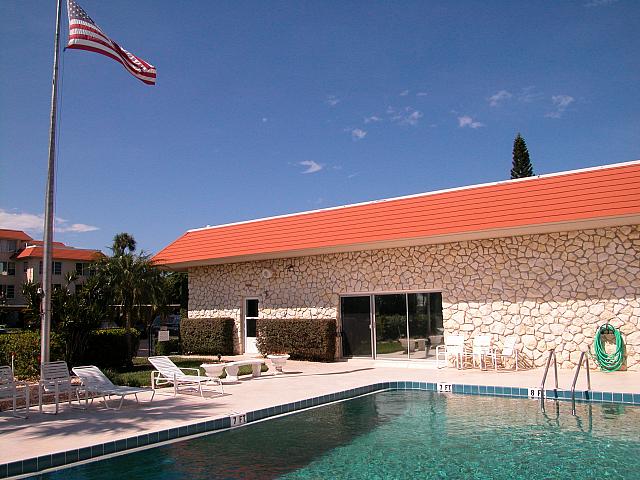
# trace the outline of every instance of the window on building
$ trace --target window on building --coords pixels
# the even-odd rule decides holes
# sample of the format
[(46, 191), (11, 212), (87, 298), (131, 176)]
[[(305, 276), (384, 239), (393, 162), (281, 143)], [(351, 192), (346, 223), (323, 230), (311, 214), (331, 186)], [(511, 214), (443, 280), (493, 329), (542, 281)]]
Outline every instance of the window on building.
[(62, 273), (62, 262), (57, 261), (53, 261), (52, 264), (52, 271), (53, 275), (61, 275)]
[(29, 263), (28, 261), (24, 261), (23, 264), (23, 272), (26, 273), (28, 271)]
[(0, 296), (2, 296), (7, 299), (13, 299), (15, 296), (15, 286), (13, 285), (0, 285)]
[(41, 260), (39, 263), (39, 274), (42, 275), (43, 271), (43, 263)]
[(15, 252), (17, 249), (17, 240), (1, 239), (0, 240), (0, 252)]
[(95, 270), (91, 268), (89, 263), (76, 263), (75, 266), (76, 273), (80, 276), (92, 276), (95, 274)]
[(4, 261), (0, 262), (0, 275), (5, 275), (14, 276), (15, 274), (15, 263), (13, 262)]

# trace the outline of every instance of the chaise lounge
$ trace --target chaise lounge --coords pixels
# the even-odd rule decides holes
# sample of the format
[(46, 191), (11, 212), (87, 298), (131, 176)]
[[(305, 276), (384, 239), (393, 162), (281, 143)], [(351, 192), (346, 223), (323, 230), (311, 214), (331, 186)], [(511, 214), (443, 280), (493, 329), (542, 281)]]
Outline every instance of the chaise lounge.
[[(95, 396), (102, 396), (106, 409), (119, 410), (121, 409), (125, 396), (134, 395), (137, 403), (139, 403), (138, 394), (148, 392), (148, 390), (136, 387), (122, 386), (115, 385), (111, 381), (100, 369), (95, 366), (81, 366), (72, 368), (75, 375), (79, 377), (86, 392), (92, 398)], [(108, 405), (107, 397), (120, 396), (120, 404), (115, 408)], [(152, 390), (152, 395), (149, 404), (153, 401), (155, 390)]]
[[(149, 362), (156, 368), (151, 374), (151, 378), (152, 388), (155, 389), (160, 386), (170, 384), (174, 386), (174, 395), (178, 395), (180, 387), (184, 387), (197, 390), (202, 398), (204, 397), (202, 388), (203, 384), (217, 383), (220, 387), (220, 393), (224, 394), (222, 382), (220, 379), (215, 377), (201, 376), (199, 368), (179, 368), (169, 357), (163, 356), (156, 356), (152, 357), (148, 357)], [(198, 373), (195, 375), (189, 375), (184, 373), (184, 371), (193, 371)]]

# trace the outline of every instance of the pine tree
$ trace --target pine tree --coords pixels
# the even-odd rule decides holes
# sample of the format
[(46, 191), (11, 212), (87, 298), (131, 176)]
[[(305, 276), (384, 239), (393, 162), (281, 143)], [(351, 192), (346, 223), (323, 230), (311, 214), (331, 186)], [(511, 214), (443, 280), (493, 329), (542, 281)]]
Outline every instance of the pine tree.
[(519, 132), (514, 140), (513, 151), (513, 162), (511, 172), (511, 179), (529, 177), (534, 175), (529, 155), (525, 141)]

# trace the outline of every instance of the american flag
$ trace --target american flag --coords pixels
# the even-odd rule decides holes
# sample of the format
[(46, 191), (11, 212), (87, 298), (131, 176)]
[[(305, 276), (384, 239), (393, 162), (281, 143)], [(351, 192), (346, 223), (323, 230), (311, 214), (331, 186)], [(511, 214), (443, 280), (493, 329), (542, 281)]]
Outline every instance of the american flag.
[(66, 48), (86, 50), (102, 54), (111, 58), (122, 64), (131, 74), (146, 84), (152, 85), (156, 84), (156, 68), (152, 65), (137, 57), (120, 46), (106, 35), (74, 0), (67, 0), (67, 6), (69, 21), (69, 40)]

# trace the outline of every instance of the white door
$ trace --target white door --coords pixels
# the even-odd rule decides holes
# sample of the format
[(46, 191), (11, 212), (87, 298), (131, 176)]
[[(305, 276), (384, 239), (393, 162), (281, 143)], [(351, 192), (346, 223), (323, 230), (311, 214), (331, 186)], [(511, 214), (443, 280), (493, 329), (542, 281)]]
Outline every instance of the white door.
[(258, 317), (258, 299), (254, 298), (245, 299), (244, 312), (245, 353), (258, 353), (256, 342), (256, 321)]

